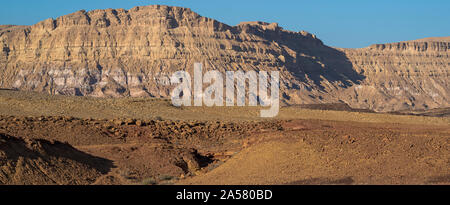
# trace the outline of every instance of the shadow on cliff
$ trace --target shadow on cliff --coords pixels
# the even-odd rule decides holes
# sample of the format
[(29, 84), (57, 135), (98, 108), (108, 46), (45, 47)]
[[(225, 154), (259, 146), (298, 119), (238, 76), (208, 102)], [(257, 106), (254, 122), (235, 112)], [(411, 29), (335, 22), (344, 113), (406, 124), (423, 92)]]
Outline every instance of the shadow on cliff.
[(349, 87), (355, 84), (358, 84), (365, 79), (365, 76), (359, 73), (354, 69), (353, 65), (346, 56), (342, 52), (332, 48), (324, 46), (323, 51), (319, 53), (309, 53), (306, 55), (312, 55), (316, 57), (316, 59), (312, 59), (308, 57), (298, 56), (297, 59), (297, 63), (292, 66), (288, 66), (289, 70), (294, 73), (294, 75), (304, 81), (308, 78), (315, 82), (313, 83), (323, 89), (321, 83), (325, 80), (340, 87), (345, 88)]
[(357, 72), (344, 52), (325, 45), (318, 39), (312, 37), (304, 36), (294, 33), (283, 33), (281, 38), (279, 34), (275, 40), (279, 45), (283, 45), (297, 52), (297, 56), (291, 56), (287, 53), (283, 53), (285, 60), (286, 68), (296, 77), (303, 82), (310, 80), (323, 91), (324, 88), (322, 84), (325, 80), (344, 89), (355, 84), (360, 84), (365, 78), (365, 76)]
[[(259, 29), (257, 26), (252, 28), (248, 27), (241, 29), (246, 29), (246, 32), (250, 32), (265, 39), (270, 42), (275, 43), (282, 48), (282, 55), (284, 58), (283, 63), (290, 72), (300, 81), (304, 82), (313, 81), (314, 83), (319, 89), (324, 90), (322, 83), (326, 81), (343, 88), (349, 87), (355, 84), (360, 84), (365, 78), (365, 76), (357, 72), (348, 58), (347, 58), (345, 53), (337, 49), (324, 45), (322, 41), (313, 35), (306, 32), (294, 32), (282, 30), (281, 26), (273, 29)], [(295, 51), (297, 55), (293, 56), (287, 51), (290, 49)], [(276, 56), (280, 55), (280, 53), (273, 51), (272, 55)]]

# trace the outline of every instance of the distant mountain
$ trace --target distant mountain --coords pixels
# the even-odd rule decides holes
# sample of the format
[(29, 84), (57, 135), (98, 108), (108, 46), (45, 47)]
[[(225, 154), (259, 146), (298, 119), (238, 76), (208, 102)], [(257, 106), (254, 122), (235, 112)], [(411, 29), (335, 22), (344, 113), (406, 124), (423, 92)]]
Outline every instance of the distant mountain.
[(0, 55), (0, 87), (5, 88), (13, 88), (60, 94), (104, 97), (141, 96), (168, 97), (172, 87), (165, 85), (163, 80), (174, 71), (183, 70), (192, 71), (194, 62), (202, 62), (205, 69), (230, 70), (280, 70), (281, 94), (284, 104), (346, 103), (354, 108), (369, 109), (385, 111), (450, 107), (449, 63), (450, 37), (426, 39), (396, 43), (373, 45), (367, 48), (357, 49), (343, 49), (326, 46), (314, 35), (304, 31), (296, 32), (284, 30), (275, 23), (255, 22), (246, 22), (233, 27), (209, 18), (203, 17), (187, 8), (153, 5), (155, 6), (136, 7), (129, 10), (116, 9), (81, 11), (54, 19), (48, 19), (31, 26), (0, 26), (0, 40), (2, 48)]

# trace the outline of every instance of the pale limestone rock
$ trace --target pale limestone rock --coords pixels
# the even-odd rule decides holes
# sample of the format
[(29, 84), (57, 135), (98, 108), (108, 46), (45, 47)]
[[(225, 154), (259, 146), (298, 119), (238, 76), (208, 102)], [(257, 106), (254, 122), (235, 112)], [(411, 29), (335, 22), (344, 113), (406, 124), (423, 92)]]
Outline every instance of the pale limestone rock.
[(304, 31), (296, 32), (284, 30), (277, 23), (248, 22), (233, 26), (226, 25), (215, 20), (203, 17), (187, 8), (160, 6), (134, 7), (130, 10), (116, 9), (81, 11), (54, 19), (48, 19), (32, 26), (0, 26), (0, 86), (4, 88), (14, 88), (68, 95), (77, 95), (103, 97), (121, 97), (125, 96), (140, 97), (168, 97), (173, 86), (168, 82), (171, 73), (180, 70), (192, 71), (194, 62), (203, 62), (205, 70), (216, 69), (223, 72), (229, 70), (275, 70), (280, 71), (281, 95), (284, 104), (345, 102), (355, 108), (369, 108), (381, 111), (416, 108), (450, 107), (449, 70), (449, 38), (436, 38), (405, 42), (375, 45), (360, 49), (346, 49), (332, 48), (325, 45), (314, 35)]

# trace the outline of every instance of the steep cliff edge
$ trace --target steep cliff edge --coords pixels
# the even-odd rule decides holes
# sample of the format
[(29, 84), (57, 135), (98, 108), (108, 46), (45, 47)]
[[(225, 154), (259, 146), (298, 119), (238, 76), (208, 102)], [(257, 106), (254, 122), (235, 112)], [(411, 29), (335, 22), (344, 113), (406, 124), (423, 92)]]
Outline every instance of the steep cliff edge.
[(343, 93), (354, 93), (353, 97), (350, 101), (350, 104), (359, 104), (360, 101), (369, 101), (368, 105), (378, 110), (423, 109), (441, 107), (448, 107), (450, 102), (450, 86), (449, 82), (450, 72), (449, 68), (450, 62), (449, 57), (450, 39), (446, 37), (444, 38), (432, 38), (396, 43), (373, 45), (367, 48), (359, 49), (341, 49), (351, 61), (354, 69), (358, 72), (363, 74), (366, 78), (361, 84), (354, 87), (354, 89), (347, 90)]
[(0, 42), (2, 46), (0, 56), (0, 86), (4, 88), (13, 88), (60, 94), (104, 97), (139, 96), (167, 97), (172, 87), (167, 84), (167, 77), (173, 72), (180, 70), (191, 71), (195, 62), (203, 62), (205, 69), (230, 70), (280, 70), (281, 94), (284, 104), (324, 103), (344, 102), (355, 108), (367, 108), (383, 111), (445, 107), (449, 107), (449, 66), (448, 49), (450, 42), (448, 38), (377, 45), (361, 49), (346, 49), (332, 48), (325, 45), (316, 36), (303, 31), (295, 32), (284, 30), (275, 23), (255, 22), (247, 22), (234, 26), (230, 26), (209, 18), (203, 17), (187, 8), (160, 6), (135, 7), (129, 10), (117, 9), (81, 11), (54, 19), (48, 19), (32, 26), (0, 26)]

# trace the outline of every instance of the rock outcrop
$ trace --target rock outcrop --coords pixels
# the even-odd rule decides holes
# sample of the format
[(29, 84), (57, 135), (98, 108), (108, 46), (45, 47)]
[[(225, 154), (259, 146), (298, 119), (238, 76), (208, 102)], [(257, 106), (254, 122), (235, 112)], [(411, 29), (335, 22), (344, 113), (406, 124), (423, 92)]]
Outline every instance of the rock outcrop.
[(104, 159), (95, 157), (77, 150), (68, 144), (55, 141), (50, 141), (37, 139), (19, 138), (3, 134), (0, 134), (0, 185), (16, 185), (20, 184), (29, 185), (51, 185), (55, 184), (64, 185), (87, 185), (92, 183), (99, 177), (107, 172), (113, 166), (111, 161)]
[(4, 88), (13, 88), (58, 94), (106, 97), (168, 97), (172, 88), (168, 83), (168, 77), (174, 72), (180, 70), (192, 71), (194, 62), (200, 62), (204, 64), (205, 69), (228, 70), (275, 70), (280, 71), (281, 94), (284, 104), (333, 103), (344, 102), (355, 108), (365, 108), (383, 111), (445, 107), (449, 107), (449, 50), (450, 42), (447, 38), (376, 45), (361, 49), (340, 49), (326, 46), (316, 36), (304, 31), (296, 32), (284, 30), (275, 23), (255, 22), (246, 22), (233, 27), (209, 18), (203, 17), (187, 8), (160, 6), (135, 7), (129, 10), (117, 9), (81, 11), (54, 19), (48, 19), (32, 26), (0, 26), (0, 41), (2, 48), (0, 54), (0, 86)]
[(441, 107), (448, 107), (450, 103), (450, 77), (450, 62), (449, 58), (450, 38), (432, 38), (413, 41), (385, 44), (381, 44), (373, 45), (367, 48), (359, 49), (339, 49), (344, 52), (351, 62), (356, 72), (363, 74), (366, 78), (361, 84), (353, 86), (353, 88), (348, 90), (342, 90), (342, 96), (352, 96), (345, 102), (379, 110), (427, 109)]

